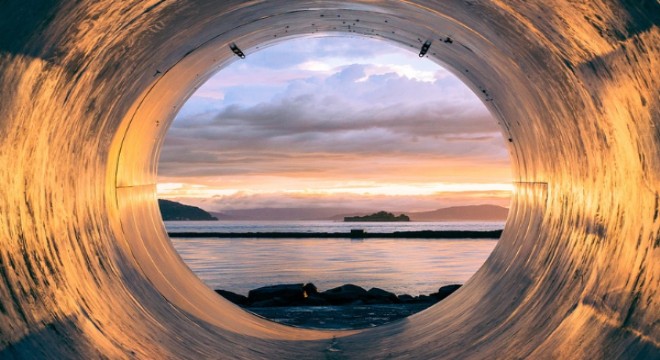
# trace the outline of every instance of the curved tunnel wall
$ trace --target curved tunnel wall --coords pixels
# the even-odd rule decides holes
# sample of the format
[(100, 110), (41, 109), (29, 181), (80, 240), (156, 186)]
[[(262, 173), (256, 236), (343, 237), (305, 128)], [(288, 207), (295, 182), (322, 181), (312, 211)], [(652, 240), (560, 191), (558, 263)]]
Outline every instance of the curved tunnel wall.
[[(23, 358), (134, 358), (356, 358), (602, 358), (658, 356), (660, 345), (658, 289), (660, 278), (660, 85), (660, 34), (657, 1), (592, 1), (585, 5), (559, 0), (533, 4), (522, 1), (109, 1), (9, 3), (3, 5), (0, 44), (0, 164), (4, 169), (0, 194), (0, 356)], [(160, 142), (177, 109), (202, 81), (234, 58), (227, 46), (234, 41), (247, 53), (292, 36), (336, 32), (383, 38), (416, 51), (426, 39), (434, 40), (429, 56), (446, 65), (474, 89), (497, 117), (510, 144), (516, 188), (507, 227), (495, 251), (480, 270), (457, 294), (430, 309), (394, 324), (357, 332), (322, 332), (285, 327), (251, 316), (216, 296), (185, 267), (166, 237), (155, 201), (155, 172)]]

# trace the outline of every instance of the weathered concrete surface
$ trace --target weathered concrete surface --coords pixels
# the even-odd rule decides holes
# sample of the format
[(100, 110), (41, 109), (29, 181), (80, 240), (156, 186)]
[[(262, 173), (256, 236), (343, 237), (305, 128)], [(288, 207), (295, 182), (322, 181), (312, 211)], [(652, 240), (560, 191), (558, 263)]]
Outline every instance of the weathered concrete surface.
[[(10, 0), (0, 3), (0, 271), (0, 358), (182, 358), (281, 359), (348, 358), (358, 359), (505, 358), (658, 358), (660, 342), (660, 36), (657, 0), (527, 1), (519, 0), (301, 1), (130, 0), (66, 1)], [(164, 132), (181, 104), (212, 73), (234, 59), (228, 45), (234, 41), (249, 55), (261, 47), (288, 37), (332, 31), (385, 38), (417, 52), (426, 39), (434, 40), (428, 55), (448, 66), (475, 90), (498, 118), (510, 146), (517, 186), (507, 228), (488, 262), (463, 288), (440, 304), (400, 322), (354, 334), (300, 330), (270, 323), (239, 310), (209, 290), (187, 269), (170, 244), (161, 223), (154, 194), (156, 162)]]

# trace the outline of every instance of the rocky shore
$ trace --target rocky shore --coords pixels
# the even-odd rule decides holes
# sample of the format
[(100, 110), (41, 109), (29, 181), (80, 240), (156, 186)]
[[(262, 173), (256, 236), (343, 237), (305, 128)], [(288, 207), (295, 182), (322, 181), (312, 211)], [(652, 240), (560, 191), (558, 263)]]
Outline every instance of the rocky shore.
[(407, 294), (398, 295), (379, 288), (366, 289), (352, 284), (347, 284), (320, 292), (313, 283), (301, 284), (285, 284), (263, 287), (249, 291), (247, 296), (224, 290), (214, 290), (220, 295), (232, 302), (256, 314), (278, 322), (301, 327), (332, 329), (351, 329), (376, 326), (402, 318), (423, 310), (442, 300), (462, 286), (457, 284), (440, 287), (436, 293), (414, 296)]

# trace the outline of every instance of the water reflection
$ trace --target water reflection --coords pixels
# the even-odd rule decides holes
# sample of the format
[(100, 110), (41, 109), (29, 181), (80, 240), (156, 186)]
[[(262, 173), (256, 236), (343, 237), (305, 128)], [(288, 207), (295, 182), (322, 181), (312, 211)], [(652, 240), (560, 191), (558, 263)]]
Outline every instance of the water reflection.
[(377, 287), (399, 294), (428, 294), (436, 291), (442, 285), (465, 282), (480, 267), (496, 245), (497, 240), (368, 239), (364, 240), (340, 239), (218, 239), (214, 238), (192, 239), (175, 239), (173, 244), (188, 265), (209, 287), (245, 294), (251, 289), (262, 286), (284, 283), (297, 283), (312, 282), (321, 289), (327, 289), (347, 283), (352, 283), (366, 288)]

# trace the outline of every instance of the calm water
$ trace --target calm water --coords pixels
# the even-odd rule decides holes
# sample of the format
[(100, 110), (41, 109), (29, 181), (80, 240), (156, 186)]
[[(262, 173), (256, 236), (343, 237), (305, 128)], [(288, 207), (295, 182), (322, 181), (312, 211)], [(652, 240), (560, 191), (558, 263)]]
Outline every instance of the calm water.
[(365, 222), (349, 222), (351, 223), (328, 221), (214, 221), (169, 221), (164, 223), (168, 231), (173, 232), (304, 232), (348, 232), (352, 229), (358, 228), (370, 232), (380, 232), (384, 233), (398, 231), (439, 230), (470, 230), (483, 231), (503, 229), (504, 222), (397, 222), (387, 223)]
[[(172, 242), (184, 260), (197, 275), (213, 289), (223, 289), (245, 294), (251, 289), (263, 286), (283, 283), (314, 282), (321, 291), (347, 283), (352, 283), (366, 288), (378, 287), (400, 294), (407, 293), (412, 295), (433, 293), (441, 286), (452, 283), (463, 283), (480, 267), (496, 245), (497, 240), (462, 239), (458, 240), (400, 239), (367, 239), (358, 241), (349, 239), (274, 239), (252, 238), (228, 239), (206, 238), (195, 239), (173, 238)], [(352, 228), (359, 228), (374, 232), (382, 232), (414, 230), (491, 230), (503, 228), (503, 223), (402, 223), (395, 224), (320, 222), (166, 222), (167, 231), (209, 231), (224, 232), (289, 231), (312, 232), (346, 232)]]

